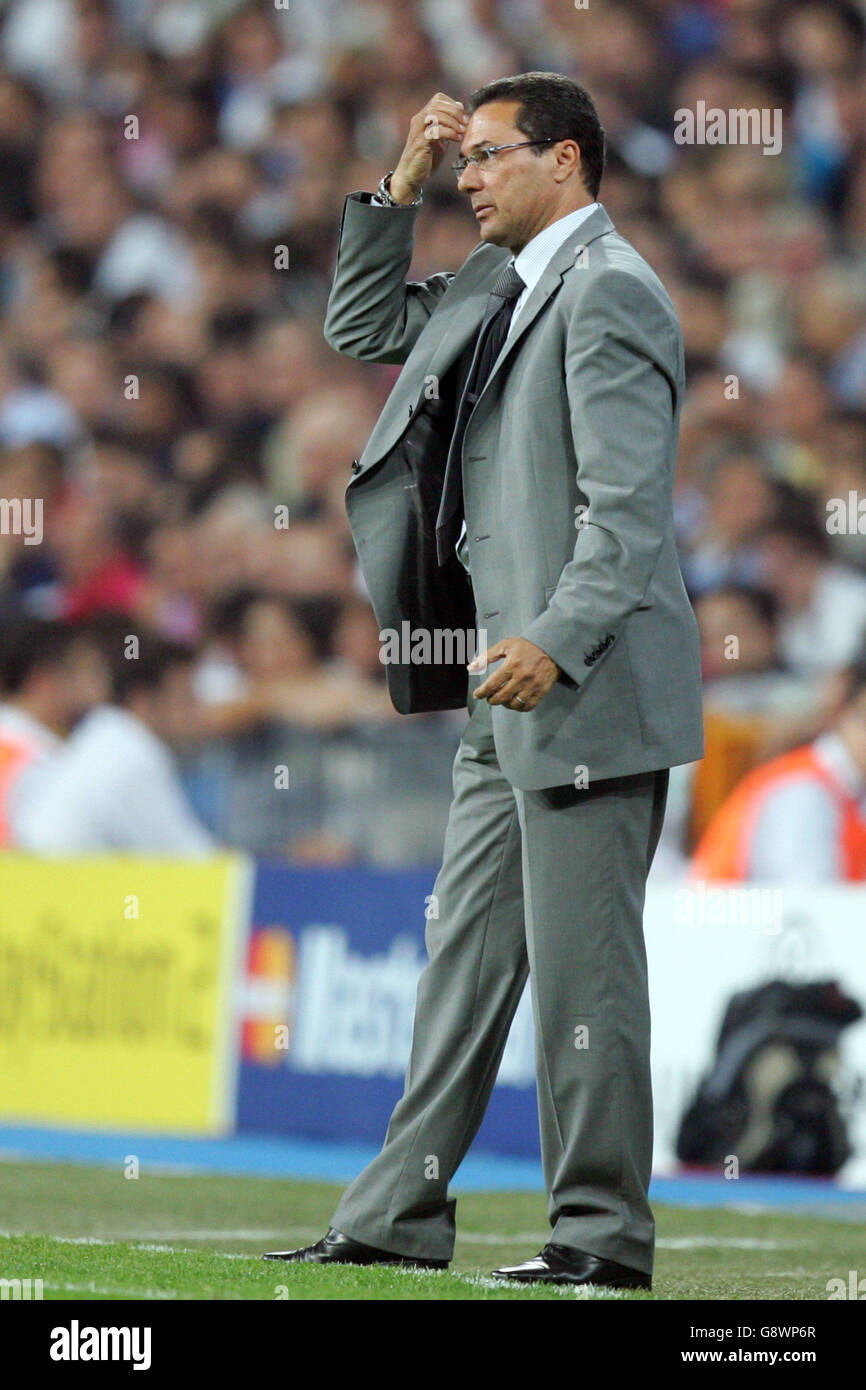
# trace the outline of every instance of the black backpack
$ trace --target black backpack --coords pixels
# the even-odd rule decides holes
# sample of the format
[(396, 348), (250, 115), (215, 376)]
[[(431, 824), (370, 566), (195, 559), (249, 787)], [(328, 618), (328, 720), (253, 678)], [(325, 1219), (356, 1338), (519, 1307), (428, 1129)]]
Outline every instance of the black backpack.
[(676, 1146), (677, 1157), (686, 1164), (719, 1166), (735, 1155), (741, 1171), (825, 1175), (837, 1173), (851, 1153), (846, 1127), (832, 1083), (839, 1066), (838, 1040), (843, 1029), (862, 1018), (862, 1008), (833, 981), (796, 985), (777, 980), (732, 996), (721, 1025), (713, 1067), (700, 1083), (696, 1095), (682, 1118)]

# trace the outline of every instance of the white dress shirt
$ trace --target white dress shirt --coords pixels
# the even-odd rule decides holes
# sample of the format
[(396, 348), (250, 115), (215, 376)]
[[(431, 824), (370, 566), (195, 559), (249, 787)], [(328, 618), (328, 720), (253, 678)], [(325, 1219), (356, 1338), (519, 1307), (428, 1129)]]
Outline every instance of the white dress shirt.
[(526, 285), (518, 298), (509, 329), (509, 338), (530, 294), (537, 284), (551, 259), (563, 244), (591, 214), (601, 206), (597, 201), (564, 215), (533, 237), (511, 263)]
[[(550, 261), (563, 244), (592, 213), (600, 207), (599, 202), (593, 202), (556, 220), (533, 237), (515, 258), (510, 262), (525, 284), (525, 288), (518, 297), (512, 317), (506, 342), (511, 336), (528, 299), (541, 278)], [(457, 545), (458, 557), (469, 572), (468, 552), (464, 544), (466, 530), (465, 519)]]
[(829, 671), (845, 665), (855, 657), (866, 633), (866, 579), (862, 574), (836, 562), (831, 562), (823, 568), (804, 610), (783, 615), (779, 624), (779, 649), (784, 662), (797, 674), (807, 678), (820, 678)]

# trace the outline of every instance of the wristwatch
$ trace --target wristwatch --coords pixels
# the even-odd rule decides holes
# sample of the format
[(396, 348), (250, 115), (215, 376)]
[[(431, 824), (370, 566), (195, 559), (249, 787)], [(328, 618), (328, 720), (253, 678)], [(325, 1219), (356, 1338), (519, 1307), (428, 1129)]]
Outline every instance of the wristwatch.
[(383, 206), (394, 207), (412, 207), (420, 205), (423, 200), (423, 190), (419, 190), (417, 197), (409, 204), (400, 204), (393, 199), (389, 191), (391, 178), (395, 171), (391, 170), (380, 181), (376, 192), (373, 196), (373, 201)]

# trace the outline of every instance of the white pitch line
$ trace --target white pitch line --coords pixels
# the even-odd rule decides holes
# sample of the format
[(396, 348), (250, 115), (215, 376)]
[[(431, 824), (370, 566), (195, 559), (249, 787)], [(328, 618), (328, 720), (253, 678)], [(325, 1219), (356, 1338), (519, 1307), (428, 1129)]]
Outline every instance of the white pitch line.
[[(43, 1236), (48, 1235), (50, 1239), (59, 1243), (81, 1245), (91, 1245), (100, 1246), (113, 1243), (110, 1239), (93, 1237), (62, 1237), (50, 1233), (42, 1232), (36, 1234)], [(34, 1234), (32, 1231), (18, 1231), (0, 1230), (0, 1238), (16, 1239), (25, 1237), (32, 1238)]]
[[(286, 1239), (318, 1239), (319, 1228), (303, 1228), (290, 1226), (268, 1228), (188, 1229), (123, 1229), (104, 1237), (53, 1237), (65, 1243), (98, 1245), (112, 1243), (136, 1242), (139, 1247), (172, 1254), (175, 1248), (162, 1244), (141, 1245), (146, 1241), (194, 1240), (218, 1241)], [(797, 1248), (794, 1243), (754, 1238), (722, 1237), (707, 1235), (658, 1238), (656, 1249), (679, 1250), (710, 1248), (764, 1251)], [(496, 1233), (464, 1232), (457, 1234), (457, 1241), (466, 1244), (483, 1246), (522, 1245), (541, 1248), (547, 1239), (546, 1235), (538, 1232)], [(9, 1237), (26, 1233), (0, 1231), (0, 1236)]]
[[(544, 1287), (561, 1297), (586, 1300), (621, 1299), (627, 1298), (630, 1291), (592, 1286), (545, 1284)], [(467, 1284), (487, 1290), (501, 1292), (507, 1288), (515, 1289), (519, 1288), (534, 1287), (529, 1285), (522, 1285), (517, 1281), (493, 1279), (489, 1276), (454, 1273), (454, 1277)]]
[[(124, 1239), (121, 1235), (108, 1238), (84, 1237), (65, 1237), (50, 1235), (50, 1239), (58, 1244), (104, 1246), (126, 1243), (132, 1250), (175, 1255), (181, 1254), (214, 1255), (225, 1260), (257, 1260), (261, 1258), (258, 1254), (217, 1251), (207, 1251), (154, 1243), (146, 1243), (139, 1237)], [(17, 1238), (25, 1235), (32, 1236), (33, 1232), (18, 1232), (0, 1231), (0, 1238)]]
[[(209, 1241), (283, 1238), (287, 1240), (314, 1240), (320, 1238), (320, 1228), (283, 1227), (267, 1230), (200, 1230), (144, 1232), (125, 1232), (119, 1239), (145, 1239), (151, 1235), (163, 1240), (182, 1239), (205, 1240)], [(656, 1249), (682, 1250), (708, 1248), (719, 1248), (749, 1250), (773, 1250), (794, 1248), (791, 1243), (753, 1238), (698, 1236), (659, 1238), (656, 1242)], [(525, 1246), (540, 1251), (549, 1237), (549, 1233), (529, 1232), (503, 1233), (457, 1232), (456, 1243), (486, 1247), (511, 1246)]]
[(700, 1236), (661, 1238), (656, 1241), (657, 1248), (680, 1250), (707, 1248), (723, 1248), (747, 1250), (774, 1250), (795, 1248), (792, 1243), (750, 1238)]
[[(162, 1240), (252, 1240), (277, 1238), (286, 1234), (286, 1227), (255, 1229), (246, 1228), (240, 1229), (156, 1229), (149, 1227), (145, 1229), (131, 1230), (126, 1227), (117, 1239), (147, 1239), (152, 1238)], [(311, 1230), (299, 1232), (294, 1227), (294, 1233), (306, 1236), (313, 1235)]]
[(261, 1255), (236, 1252), (214, 1251), (209, 1250), (205, 1251), (187, 1247), (180, 1247), (134, 1240), (131, 1245), (134, 1250), (156, 1253), (176, 1254), (205, 1254), (228, 1260), (242, 1260), (255, 1261), (260, 1259)]
[[(322, 1237), (322, 1227), (304, 1228), (288, 1225), (265, 1229), (218, 1229), (156, 1230), (152, 1229), (132, 1231), (127, 1228), (116, 1238), (121, 1239), (145, 1239), (152, 1237), (164, 1240), (186, 1239), (214, 1241), (221, 1240), (255, 1240), (262, 1239), (307, 1240), (314, 1241)], [(534, 1232), (520, 1232), (513, 1234), (467, 1232), (457, 1234), (457, 1241), (481, 1246), (514, 1245), (526, 1245), (540, 1249), (547, 1239), (544, 1233)]]
[(90, 1293), (117, 1300), (126, 1300), (147, 1299), (168, 1301), (181, 1297), (177, 1292), (148, 1289), (143, 1291), (133, 1288), (111, 1288), (97, 1285), (92, 1281), (86, 1284), (68, 1283), (57, 1283), (44, 1280), (43, 1285), (44, 1289), (67, 1292), (84, 1293)]

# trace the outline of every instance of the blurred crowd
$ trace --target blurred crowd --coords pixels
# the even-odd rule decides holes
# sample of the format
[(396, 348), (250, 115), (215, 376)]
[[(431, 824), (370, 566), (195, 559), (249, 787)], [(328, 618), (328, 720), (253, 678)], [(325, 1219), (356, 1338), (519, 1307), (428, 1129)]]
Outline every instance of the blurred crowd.
[[(609, 142), (601, 199), (617, 227), (653, 265), (671, 293), (684, 330), (688, 376), (675, 503), (682, 566), (701, 626), (708, 709), (749, 767), (823, 736), (846, 705), (846, 671), (864, 647), (866, 608), (866, 6), (840, 0), (542, 0), (9, 0), (0, 27), (0, 499), (42, 499), (41, 536), (0, 535), (0, 620), (13, 634), (1, 654), (0, 787), (5, 728), (33, 712), (26, 685), (45, 686), (61, 627), (91, 646), (90, 693), (51, 728), (48, 765), (114, 711), (146, 728), (159, 772), (194, 845), (227, 844), (303, 860), (435, 861), (450, 797), (450, 758), (465, 720), (458, 714), (401, 719), (387, 701), (376, 624), (365, 598), (343, 506), (345, 485), (397, 370), (352, 363), (327, 348), (321, 332), (345, 193), (374, 187), (398, 158), (410, 117), (437, 89), (461, 99), (490, 78), (541, 67), (577, 76), (595, 97)], [(413, 279), (461, 266), (478, 234), (446, 163), (430, 184), (418, 224)], [(681, 145), (674, 140), (676, 110), (705, 106), (781, 110), (784, 145), (774, 156), (757, 145)], [(726, 754), (715, 790), (697, 787), (694, 768), (676, 777), (660, 865), (681, 868), (738, 762)], [(139, 633), (154, 655), (134, 692), (112, 657), (119, 639)], [(35, 847), (62, 842), (56, 809), (23, 835)], [(21, 676), (21, 637), (44, 661)]]

